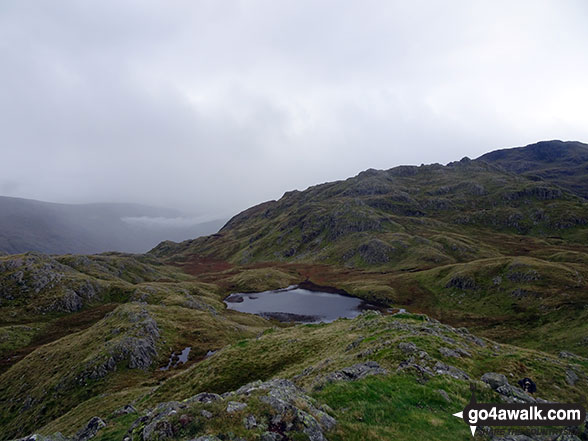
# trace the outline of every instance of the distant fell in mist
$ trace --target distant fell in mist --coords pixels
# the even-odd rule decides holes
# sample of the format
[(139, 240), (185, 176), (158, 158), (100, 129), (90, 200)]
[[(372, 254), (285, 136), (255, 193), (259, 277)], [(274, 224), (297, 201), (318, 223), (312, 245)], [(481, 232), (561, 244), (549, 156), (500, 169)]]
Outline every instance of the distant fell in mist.
[(137, 252), (145, 252), (163, 240), (182, 240), (216, 232), (223, 224), (225, 220), (215, 220), (204, 222), (184, 217), (180, 211), (134, 204), (110, 203), (84, 204), (61, 204), (18, 198), (0, 196), (0, 252), (11, 254), (34, 251), (52, 254), (81, 253), (96, 253), (108, 251)]

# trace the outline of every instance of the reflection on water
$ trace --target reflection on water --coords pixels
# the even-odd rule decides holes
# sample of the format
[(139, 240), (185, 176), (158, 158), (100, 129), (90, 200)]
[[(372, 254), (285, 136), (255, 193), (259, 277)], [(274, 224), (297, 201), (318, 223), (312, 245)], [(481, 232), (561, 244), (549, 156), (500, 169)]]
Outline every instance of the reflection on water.
[(366, 309), (376, 309), (376, 307), (357, 298), (338, 294), (314, 291), (303, 289), (294, 286), (284, 289), (251, 294), (241, 293), (232, 294), (224, 300), (228, 308), (242, 312), (256, 314), (266, 318), (271, 318), (286, 322), (299, 322), (308, 323), (331, 322), (339, 318), (354, 318)]
[(160, 370), (165, 371), (169, 370), (172, 367), (177, 367), (180, 363), (184, 364), (188, 361), (188, 357), (192, 347), (186, 347), (178, 354), (172, 352), (167, 366), (160, 368)]

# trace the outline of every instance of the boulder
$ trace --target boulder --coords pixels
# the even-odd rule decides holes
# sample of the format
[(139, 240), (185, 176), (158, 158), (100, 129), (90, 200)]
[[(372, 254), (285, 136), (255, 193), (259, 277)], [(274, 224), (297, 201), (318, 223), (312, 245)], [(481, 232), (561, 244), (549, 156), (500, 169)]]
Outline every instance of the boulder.
[(84, 428), (80, 429), (74, 437), (72, 441), (87, 441), (96, 436), (97, 432), (103, 428), (106, 427), (106, 423), (102, 419), (98, 417), (93, 417), (87, 424)]
[(242, 410), (246, 408), (248, 404), (244, 403), (232, 401), (229, 401), (226, 409), (227, 413), (234, 413)]
[(388, 373), (388, 371), (380, 366), (376, 361), (369, 361), (368, 362), (356, 364), (328, 374), (326, 378), (327, 382), (346, 381), (354, 381), (373, 375), (384, 375)]
[(486, 383), (489, 384), (491, 388), (495, 390), (501, 386), (508, 385), (508, 381), (505, 375), (492, 372), (482, 374), (481, 380)]

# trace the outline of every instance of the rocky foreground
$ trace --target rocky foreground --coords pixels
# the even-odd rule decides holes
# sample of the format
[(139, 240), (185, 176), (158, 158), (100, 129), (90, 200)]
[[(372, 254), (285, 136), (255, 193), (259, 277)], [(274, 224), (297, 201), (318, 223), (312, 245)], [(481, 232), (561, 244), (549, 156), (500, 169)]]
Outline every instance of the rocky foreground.
[[(409, 424), (419, 419), (443, 418), (459, 429), (452, 437), (444, 423), (439, 429), (439, 439), (461, 439), (467, 428), (463, 422), (451, 416), (451, 412), (461, 410), (469, 398), (469, 383), (474, 382), (479, 388), (479, 400), (512, 403), (557, 401), (585, 391), (588, 378), (585, 367), (588, 360), (564, 351), (556, 358), (543, 353), (525, 354), (513, 348), (474, 336), (464, 329), (456, 329), (422, 316), (386, 316), (370, 311), (353, 320), (341, 320), (329, 325), (299, 326), (269, 333), (252, 340), (246, 345), (226, 347), (201, 365), (197, 365), (171, 379), (167, 385), (157, 388), (109, 413), (91, 418), (86, 425), (68, 437), (59, 433), (51, 435), (31, 435), (18, 441), (70, 441), (107, 440), (134, 441), (176, 440), (187, 441), (253, 440), (270, 441), (305, 440), (313, 441), (344, 440), (351, 427), (370, 415), (354, 410), (354, 405), (362, 409), (370, 399), (389, 401), (377, 411), (395, 413), (397, 407), (408, 407), (419, 414), (406, 417)], [(149, 405), (160, 396), (175, 396), (189, 390), (198, 371), (215, 366), (221, 370), (242, 354), (245, 367), (250, 364), (243, 348), (253, 352), (253, 359), (264, 356), (266, 348), (276, 343), (283, 345), (305, 344), (317, 338), (329, 336), (328, 330), (340, 335), (342, 329), (347, 329), (348, 338), (331, 341), (338, 348), (328, 359), (314, 358), (316, 364), (307, 359), (306, 368), (282, 378), (250, 382), (234, 390), (222, 393), (200, 392), (179, 400), (165, 401)], [(488, 364), (487, 353), (500, 365), (505, 366), (508, 359), (519, 359), (519, 363), (533, 363), (529, 356), (537, 357), (533, 366), (525, 372), (538, 380), (542, 394), (530, 395), (518, 386), (513, 371), (479, 373), (481, 367)], [(481, 428), (480, 432), (485, 439), (511, 441), (546, 440), (571, 441), (588, 439), (585, 425), (561, 436), (545, 437), (492, 438), (488, 429)], [(409, 395), (422, 395), (422, 399), (410, 404), (386, 395), (386, 387), (397, 382), (409, 384)], [(547, 376), (556, 369), (560, 371), (551, 385), (547, 385)], [(350, 407), (340, 405), (349, 392), (354, 396)], [(352, 390), (366, 386), (372, 391), (359, 396)], [(367, 397), (380, 389), (385, 391), (377, 397)], [(377, 436), (373, 439), (391, 439)], [(273, 358), (269, 351), (265, 356)]]

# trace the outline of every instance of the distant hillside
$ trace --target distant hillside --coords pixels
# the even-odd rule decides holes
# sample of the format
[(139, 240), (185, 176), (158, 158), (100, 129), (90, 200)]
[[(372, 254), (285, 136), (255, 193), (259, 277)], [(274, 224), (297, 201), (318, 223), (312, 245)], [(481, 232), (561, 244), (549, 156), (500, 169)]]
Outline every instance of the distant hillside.
[[(354, 267), (385, 265), (387, 269), (412, 270), (503, 255), (505, 251), (495, 244), (495, 233), (523, 235), (541, 238), (557, 237), (571, 241), (587, 241), (588, 205), (583, 196), (588, 193), (588, 157), (586, 144), (554, 142), (530, 145), (520, 149), (496, 151), (473, 161), (467, 158), (445, 165), (401, 166), (386, 170), (367, 170), (350, 179), (313, 186), (304, 191), (287, 192), (280, 200), (266, 202), (246, 210), (232, 218), (217, 234), (177, 244), (164, 242), (152, 251), (159, 256), (188, 255), (193, 254), (240, 263), (260, 261), (289, 261), (343, 264)], [(565, 185), (560, 184), (556, 171), (564, 178)]]
[(588, 144), (577, 142), (566, 142), (555, 140), (541, 142), (524, 147), (498, 150), (485, 154), (476, 160), (483, 161), (498, 165), (508, 171), (519, 174), (533, 180), (540, 180), (554, 183), (588, 199)]
[(0, 197), (0, 252), (14, 254), (29, 251), (36, 251), (53, 254), (76, 253), (95, 253), (107, 251), (144, 252), (163, 240), (180, 240), (216, 232), (222, 225), (223, 221), (218, 220), (202, 223), (182, 219), (180, 211), (132, 204), (86, 204), (74, 205), (51, 203), (18, 198)]

